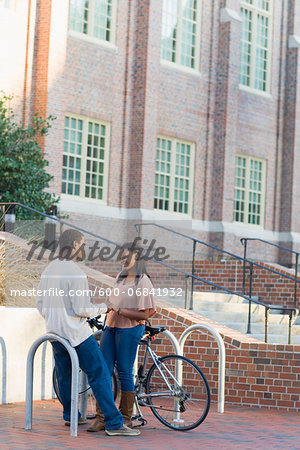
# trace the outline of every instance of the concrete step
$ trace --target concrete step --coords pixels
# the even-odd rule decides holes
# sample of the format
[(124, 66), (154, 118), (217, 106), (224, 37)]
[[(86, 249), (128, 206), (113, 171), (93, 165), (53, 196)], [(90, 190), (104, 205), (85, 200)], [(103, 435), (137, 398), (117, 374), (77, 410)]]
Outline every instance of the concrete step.
[[(193, 299), (194, 311), (208, 318), (225, 325), (230, 328), (246, 334), (247, 330), (248, 314), (249, 305), (248, 301), (237, 295), (233, 295), (221, 292), (194, 292)], [(270, 311), (269, 318), (268, 343), (279, 343), (288, 344), (288, 330), (289, 316), (275, 311)], [(265, 308), (252, 302), (251, 309), (251, 336), (264, 342), (265, 338)], [(299, 315), (293, 323), (292, 332), (292, 344), (300, 344), (300, 317)], [(167, 300), (178, 306), (184, 307), (184, 297), (169, 297)]]
[[(247, 313), (248, 311), (248, 302), (242, 303), (230, 303), (220, 302), (206, 301), (202, 301), (195, 299), (193, 303), (194, 310), (201, 311), (217, 311)], [(263, 306), (252, 303), (251, 308), (252, 313), (256, 313), (263, 314), (265, 313), (265, 309)]]
[[(248, 310), (245, 312), (226, 311), (204, 310), (195, 310), (195, 311), (209, 318), (218, 322), (244, 323), (245, 325), (248, 321)], [(287, 325), (289, 321), (288, 315), (278, 314), (269, 314), (269, 323), (278, 324), (282, 324)], [(254, 312), (251, 316), (251, 323), (265, 323), (265, 314), (254, 314)]]
[[(269, 334), (280, 335), (288, 335), (288, 324), (270, 324), (269, 322), (268, 331)], [(246, 333), (247, 331), (247, 323), (245, 322), (240, 323), (236, 322), (231, 323), (229, 322), (224, 323), (230, 328), (234, 329), (241, 332)], [(251, 322), (251, 332), (254, 334), (265, 334), (265, 327), (264, 323), (257, 323)], [(300, 326), (292, 326), (292, 334), (300, 336)]]
[(205, 301), (229, 303), (243, 303), (244, 299), (240, 296), (226, 293), (213, 291), (214, 292), (201, 292), (195, 291), (193, 295), (194, 302), (195, 301)]
[[(278, 344), (283, 344), (287, 345), (288, 343), (288, 335), (287, 333), (285, 334), (275, 335), (269, 334), (268, 339), (268, 343)], [(294, 335), (292, 332), (291, 343), (295, 345), (300, 345), (300, 335)], [(265, 335), (263, 334), (250, 334), (250, 336), (254, 338), (264, 342), (265, 340)]]

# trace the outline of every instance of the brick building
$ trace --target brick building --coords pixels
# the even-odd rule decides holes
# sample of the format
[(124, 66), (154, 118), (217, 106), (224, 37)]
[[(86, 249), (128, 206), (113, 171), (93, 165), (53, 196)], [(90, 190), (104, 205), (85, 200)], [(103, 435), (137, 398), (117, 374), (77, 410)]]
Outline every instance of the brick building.
[[(163, 221), (209, 242), (241, 254), (240, 238), (247, 236), (269, 240), (300, 250), (300, 181), (297, 176), (300, 160), (297, 146), (300, 142), (300, 114), (298, 96), (300, 69), (298, 58), (300, 43), (300, 2), (292, 0), (0, 0), (0, 62), (0, 88), (9, 94), (14, 94), (13, 104), (21, 121), (28, 124), (34, 113), (57, 116), (49, 134), (40, 142), (50, 163), (49, 171), (55, 176), (52, 188), (61, 196), (60, 209), (68, 213), (73, 220), (89, 220), (89, 229), (100, 229), (103, 235), (114, 234), (126, 228), (129, 221)], [(277, 252), (268, 258), (278, 259)]]

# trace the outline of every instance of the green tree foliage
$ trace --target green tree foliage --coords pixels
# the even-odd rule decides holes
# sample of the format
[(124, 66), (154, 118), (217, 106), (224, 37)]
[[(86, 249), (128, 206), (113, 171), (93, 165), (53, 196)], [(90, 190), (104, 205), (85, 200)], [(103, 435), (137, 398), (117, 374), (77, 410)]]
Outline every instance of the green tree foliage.
[[(37, 116), (34, 117), (32, 124), (25, 128), (16, 123), (12, 109), (7, 106), (10, 98), (2, 94), (0, 97), (0, 202), (18, 202), (38, 210), (44, 212), (52, 205), (57, 203), (59, 199), (54, 194), (45, 191), (53, 177), (47, 173), (46, 168), (49, 164), (43, 155), (41, 150), (36, 141), (37, 137), (46, 135), (50, 127), (50, 122), (54, 119), (51, 115), (45, 120)], [(30, 215), (22, 213), (18, 207), (18, 216), (29, 218)]]

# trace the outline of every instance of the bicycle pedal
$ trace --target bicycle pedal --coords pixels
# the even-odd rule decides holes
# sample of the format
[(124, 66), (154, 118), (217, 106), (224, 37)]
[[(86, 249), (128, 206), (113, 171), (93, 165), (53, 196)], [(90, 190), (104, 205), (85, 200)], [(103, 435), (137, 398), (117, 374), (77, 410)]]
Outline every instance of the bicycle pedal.
[(136, 424), (132, 426), (132, 428), (136, 428), (147, 425), (147, 420), (141, 417), (136, 417), (138, 418), (133, 418), (132, 421), (135, 420), (136, 420), (142, 423), (139, 424)]

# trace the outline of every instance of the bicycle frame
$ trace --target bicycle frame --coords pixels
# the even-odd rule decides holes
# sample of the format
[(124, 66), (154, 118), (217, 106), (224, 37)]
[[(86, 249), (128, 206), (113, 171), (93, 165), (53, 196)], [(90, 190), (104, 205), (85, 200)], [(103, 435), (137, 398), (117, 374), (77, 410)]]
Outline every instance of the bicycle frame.
[[(169, 383), (160, 367), (159, 363), (158, 365), (159, 358), (155, 352), (151, 349), (150, 342), (151, 338), (149, 335), (147, 338), (140, 341), (140, 345), (146, 344), (144, 359), (142, 365), (139, 367), (135, 385), (135, 389), (136, 393), (135, 402), (136, 409), (138, 413), (133, 419), (141, 421), (143, 425), (146, 423), (141, 411), (140, 406), (146, 406), (150, 407), (150, 405), (143, 400), (150, 398), (167, 397), (171, 396), (175, 397), (179, 394), (174, 389)], [(162, 378), (166, 384), (169, 390), (155, 393), (146, 394), (143, 390), (145, 381), (147, 374), (145, 374), (146, 366), (148, 359), (149, 354), (153, 362), (157, 368)], [(181, 380), (182, 370), (182, 364), (178, 364), (176, 368), (176, 377), (174, 377), (167, 367), (164, 365), (166, 371), (174, 381), (180, 389), (180, 385), (177, 379)], [(175, 420), (180, 420), (180, 413), (178, 410), (178, 401), (176, 398), (174, 408)]]

